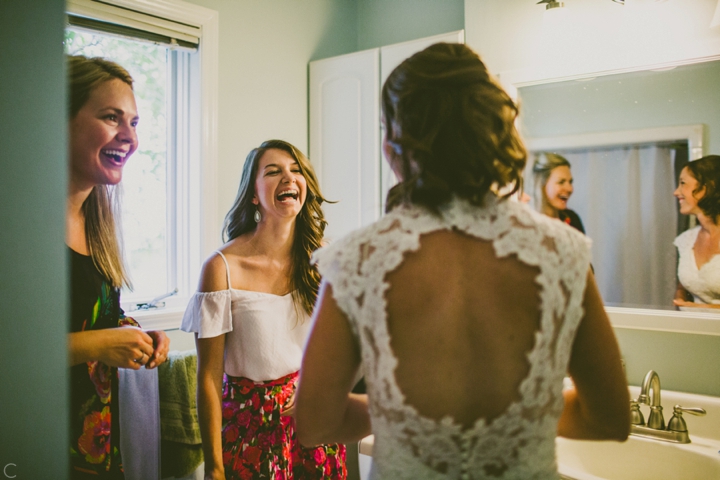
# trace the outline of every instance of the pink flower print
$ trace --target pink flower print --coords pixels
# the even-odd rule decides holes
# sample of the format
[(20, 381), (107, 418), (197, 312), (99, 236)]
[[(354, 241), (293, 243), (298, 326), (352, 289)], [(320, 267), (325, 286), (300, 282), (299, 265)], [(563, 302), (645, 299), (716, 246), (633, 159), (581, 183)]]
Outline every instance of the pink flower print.
[(274, 435), (271, 433), (262, 433), (258, 435), (258, 445), (261, 449), (265, 450), (269, 450), (273, 446), (274, 442)]
[(253, 480), (255, 476), (254, 475), (252, 471), (244, 466), (240, 466), (240, 469), (238, 469), (239, 477), (240, 475), (241, 480)]
[(300, 452), (298, 448), (294, 448), (291, 452), (292, 463), (296, 465), (299, 465), (303, 463), (303, 460), (300, 454)]
[(233, 417), (236, 412), (237, 408), (233, 408), (234, 403), (227, 402), (229, 403), (223, 408), (222, 413), (222, 418), (226, 420), (227, 420)]
[(110, 367), (99, 361), (90, 361), (92, 362), (87, 362), (89, 375), (95, 387), (96, 392), (100, 400), (103, 404), (107, 404), (111, 398), (111, 383), (110, 376), (112, 371)]
[(123, 317), (119, 319), (118, 323), (118, 327), (131, 326), (140, 328), (140, 325), (134, 318), (130, 317)]
[(243, 452), (243, 457), (244, 461), (250, 464), (254, 465), (258, 463), (261, 457), (261, 451), (258, 447), (252, 446), (248, 446)]
[(238, 428), (235, 424), (231, 424), (225, 429), (224, 434), (225, 440), (228, 442), (235, 442), (239, 436), (239, 432)]
[(240, 392), (243, 395), (247, 395), (254, 387), (254, 382), (246, 378), (242, 378), (239, 380)]
[(326, 459), (327, 459), (326, 454), (323, 448), (316, 448), (313, 455), (315, 463), (318, 465), (321, 465), (325, 463)]
[(284, 443), (282, 453), (283, 453), (283, 457), (288, 460), (291, 460), (292, 456), (290, 449), (290, 447), (288, 443)]
[(111, 424), (111, 416), (109, 406), (105, 406), (101, 412), (93, 412), (85, 417), (82, 436), (78, 439), (78, 448), (81, 453), (85, 455), (86, 461), (92, 464), (98, 464), (102, 463), (110, 452), (110, 444), (109, 439)]
[(237, 423), (247, 428), (249, 426), (253, 416), (251, 412), (247, 410), (244, 410), (238, 414), (237, 419)]

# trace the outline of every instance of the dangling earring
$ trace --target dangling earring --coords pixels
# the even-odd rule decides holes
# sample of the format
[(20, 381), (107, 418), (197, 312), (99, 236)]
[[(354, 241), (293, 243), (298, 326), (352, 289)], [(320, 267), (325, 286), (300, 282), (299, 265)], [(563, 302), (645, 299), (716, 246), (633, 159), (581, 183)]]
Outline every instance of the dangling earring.
[(260, 223), (262, 219), (262, 216), (258, 208), (255, 212), (254, 215), (254, 219), (256, 223)]

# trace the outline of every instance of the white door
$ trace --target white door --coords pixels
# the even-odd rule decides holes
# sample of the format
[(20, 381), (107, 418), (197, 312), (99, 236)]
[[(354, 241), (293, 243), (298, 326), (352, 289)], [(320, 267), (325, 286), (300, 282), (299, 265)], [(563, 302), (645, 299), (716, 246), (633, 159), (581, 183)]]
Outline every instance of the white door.
[[(414, 54), (424, 49), (433, 44), (442, 42), (449, 43), (464, 43), (464, 30), (433, 36), (386, 46), (380, 48), (380, 78), (381, 88), (389, 75), (400, 63)], [(386, 161), (382, 158), (381, 163), (381, 194), (382, 210), (384, 213), (385, 207), (385, 200), (389, 189), (398, 181)]]
[(379, 121), (379, 48), (351, 54), (310, 62), (310, 158), (318, 175), (322, 192), (326, 199), (339, 202), (335, 204), (324, 204), (323, 208), (328, 224), (325, 234), (328, 241), (333, 241), (358, 228), (377, 220), (381, 212), (380, 192)]

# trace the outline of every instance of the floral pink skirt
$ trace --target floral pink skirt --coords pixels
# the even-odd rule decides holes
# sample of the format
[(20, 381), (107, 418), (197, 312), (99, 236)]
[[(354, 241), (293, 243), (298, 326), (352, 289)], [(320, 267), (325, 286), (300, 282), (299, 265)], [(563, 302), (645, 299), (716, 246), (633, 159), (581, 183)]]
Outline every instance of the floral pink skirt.
[(296, 372), (276, 380), (260, 383), (241, 377), (224, 376), (222, 407), (222, 428), (223, 462), (227, 480), (236, 479), (246, 480), (263, 478), (276, 480), (305, 479), (346, 479), (345, 445), (324, 445), (313, 448), (304, 448), (296, 439), (294, 418), (280, 416), (281, 406), (285, 405), (292, 396), (298, 376)]

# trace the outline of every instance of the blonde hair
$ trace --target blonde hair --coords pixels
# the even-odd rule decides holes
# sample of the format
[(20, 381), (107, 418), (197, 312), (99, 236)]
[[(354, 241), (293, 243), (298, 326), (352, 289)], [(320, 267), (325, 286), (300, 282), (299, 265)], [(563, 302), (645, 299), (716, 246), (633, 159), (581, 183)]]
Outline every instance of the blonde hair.
[[(87, 246), (91, 257), (97, 269), (115, 287), (132, 286), (123, 261), (119, 226), (119, 186), (96, 185), (82, 205), (82, 211), (85, 222), (85, 231)], [(127, 71), (118, 64), (99, 57), (89, 58), (82, 56), (68, 56), (69, 116), (72, 120), (85, 104), (94, 90), (103, 83), (116, 79), (123, 81), (132, 88), (133, 80)]]
[(543, 213), (543, 208), (546, 202), (545, 188), (552, 171), (556, 168), (563, 166), (570, 168), (570, 163), (566, 158), (558, 154), (547, 152), (540, 152), (535, 155), (532, 171), (533, 177), (531, 195), (533, 206), (538, 212)]

